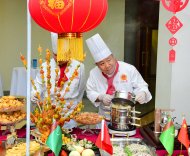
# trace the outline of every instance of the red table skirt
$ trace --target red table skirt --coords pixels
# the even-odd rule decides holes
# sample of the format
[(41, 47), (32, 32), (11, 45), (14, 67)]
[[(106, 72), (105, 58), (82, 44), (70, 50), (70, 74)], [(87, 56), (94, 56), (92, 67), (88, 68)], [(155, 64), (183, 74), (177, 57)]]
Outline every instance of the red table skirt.
[[(72, 133), (77, 135), (77, 138), (82, 139), (86, 138), (88, 140), (92, 141), (94, 144), (96, 140), (98, 135), (98, 131), (99, 132), (101, 131), (97, 129), (98, 130), (92, 130), (97, 133), (95, 134), (93, 134), (93, 135), (89, 133), (90, 134), (86, 133), (88, 134), (85, 133), (85, 134), (80, 133), (84, 130), (78, 128), (74, 128)], [(156, 153), (158, 156), (164, 156), (168, 153), (164, 150), (157, 150)], [(138, 138), (142, 138), (142, 137), (140, 133), (139, 129), (137, 129), (136, 132), (137, 133), (133, 136), (132, 137)], [(176, 155), (180, 154), (180, 150), (175, 150), (172, 156), (178, 156)], [(182, 153), (184, 156), (188, 156), (188, 155), (187, 151), (183, 150)]]
[[(15, 131), (17, 131), (18, 138), (25, 138), (26, 136), (26, 130), (27, 129), (23, 128)], [(0, 141), (5, 141), (7, 139), (7, 135), (11, 133), (9, 132), (8, 132), (5, 134), (2, 133), (6, 131), (2, 131), (1, 129), (0, 134)]]
[[(167, 152), (164, 150), (157, 150), (156, 153), (158, 156), (166, 156)], [(171, 155), (174, 156), (178, 156), (180, 154), (180, 150), (175, 150), (173, 154)], [(185, 155), (183, 156), (188, 156), (188, 155), (187, 151), (183, 150), (181, 154)]]
[[(82, 134), (82, 131), (85, 129), (74, 128), (72, 132), (72, 134), (76, 134), (76, 135), (78, 139), (82, 139), (86, 138), (88, 140), (92, 141), (94, 144), (97, 138), (98, 134), (100, 131), (99, 129), (95, 129), (92, 131), (96, 133), (92, 134), (90, 133), (86, 133)], [(23, 138), (26, 137), (26, 129), (19, 129), (21, 130), (17, 130), (17, 134), (19, 138)], [(157, 150), (156, 153), (159, 156), (164, 156), (168, 153), (164, 150)], [(140, 132), (138, 128), (136, 131), (136, 135), (135, 135), (132, 137), (138, 138), (142, 138), (142, 135), (141, 137)], [(6, 136), (4, 135), (2, 135), (2, 131), (0, 131), (0, 141), (2, 141), (6, 140)], [(175, 150), (172, 156), (178, 156), (176, 155), (180, 154), (180, 150)], [(188, 154), (186, 150), (183, 150), (182, 153), (184, 156), (188, 156)], [(49, 155), (47, 156), (49, 156), (53, 155), (51, 154)]]

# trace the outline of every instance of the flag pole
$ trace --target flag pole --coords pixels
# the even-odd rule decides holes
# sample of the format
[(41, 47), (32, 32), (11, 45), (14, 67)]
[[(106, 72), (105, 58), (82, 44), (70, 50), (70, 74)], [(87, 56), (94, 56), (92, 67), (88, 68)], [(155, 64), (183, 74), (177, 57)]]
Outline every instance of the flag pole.
[(102, 149), (102, 144), (104, 137), (104, 120), (102, 120), (101, 131), (101, 147)]
[[(181, 142), (180, 151), (180, 156), (182, 153), (182, 144)], [(185, 116), (183, 112), (182, 115), (182, 122), (185, 118)]]
[(182, 153), (182, 144), (181, 142), (180, 151), (180, 156)]
[[(104, 137), (104, 120), (102, 120), (101, 125), (101, 150), (102, 148), (102, 144)], [(102, 156), (101, 151), (100, 154)]]
[(27, 117), (26, 132), (26, 156), (29, 156), (30, 154), (30, 110), (31, 112), (30, 107), (30, 80), (31, 74), (30, 76), (31, 64), (31, 19), (28, 6), (29, 0), (27, 0), (27, 68), (28, 66), (27, 71), (27, 97), (26, 95), (27, 104), (26, 102), (27, 108), (26, 106), (27, 115), (26, 113)]

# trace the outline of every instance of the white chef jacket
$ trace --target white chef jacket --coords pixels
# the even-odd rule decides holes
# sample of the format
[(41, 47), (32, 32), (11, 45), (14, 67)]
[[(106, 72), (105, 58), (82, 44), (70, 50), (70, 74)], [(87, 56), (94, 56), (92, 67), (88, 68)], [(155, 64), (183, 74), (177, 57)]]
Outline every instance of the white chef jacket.
[[(148, 84), (145, 82), (140, 74), (134, 66), (124, 62), (120, 61), (118, 61), (119, 66), (118, 71), (113, 80), (113, 84), (115, 88), (116, 91), (124, 91), (134, 93), (135, 95), (142, 91), (144, 91), (146, 94), (146, 103), (152, 99), (152, 97), (148, 89)], [(104, 116), (108, 119), (110, 119), (110, 114), (105, 112), (109, 112), (109, 109), (106, 107), (100, 102), (95, 102), (99, 95), (102, 94), (106, 94), (106, 93), (108, 86), (107, 80), (103, 75), (100, 69), (96, 66), (90, 72), (89, 79), (88, 77), (86, 88), (87, 96), (90, 101), (97, 107), (99, 106), (99, 114)]]
[[(68, 79), (71, 77), (74, 71), (79, 64), (80, 66), (78, 69), (78, 75), (71, 83), (70, 87), (70, 91), (65, 94), (64, 98), (66, 102), (65, 107), (66, 108), (70, 101), (73, 101), (73, 105), (67, 115), (75, 108), (78, 103), (82, 100), (85, 88), (85, 75), (84, 64), (76, 60), (72, 60), (70, 66), (68, 66), (68, 70), (70, 70), (66, 73), (65, 73)], [(55, 70), (56, 68), (56, 63), (54, 59), (52, 59), (50, 60), (51, 72), (51, 78), (50, 80), (52, 85), (51, 88), (51, 94), (50, 92), (51, 99), (53, 102), (53, 104), (56, 104), (55, 96), (54, 92), (56, 76)], [(42, 81), (42, 80), (39, 73), (34, 81), (37, 88), (37, 91), (40, 93), (41, 99), (44, 99), (44, 97), (47, 97), (47, 91), (46, 86), (45, 84), (43, 88)], [(47, 64), (46, 62), (42, 64), (44, 72), (44, 77), (45, 83), (46, 85), (47, 79)], [(72, 120), (71, 121), (65, 124), (64, 127), (67, 128), (71, 128), (76, 127), (76, 123)], [(66, 81), (63, 88), (61, 92), (60, 93), (62, 97), (65, 92), (65, 90), (69, 81)], [(31, 95), (31, 99), (35, 96), (36, 92), (34, 89), (35, 88), (32, 88)], [(59, 73), (58, 75), (60, 75), (60, 70)]]

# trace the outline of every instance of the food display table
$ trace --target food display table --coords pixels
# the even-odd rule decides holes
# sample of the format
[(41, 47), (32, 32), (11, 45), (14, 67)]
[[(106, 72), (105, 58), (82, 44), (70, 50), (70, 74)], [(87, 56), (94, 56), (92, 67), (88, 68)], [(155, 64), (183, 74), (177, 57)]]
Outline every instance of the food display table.
[[(27, 129), (24, 128), (16, 130), (17, 132), (18, 138), (25, 138), (26, 136), (26, 130)], [(0, 141), (6, 141), (7, 137), (7, 135), (4, 135), (3, 132), (5, 131), (0, 130)], [(10, 132), (9, 131), (9, 133), (10, 133)]]
[[(78, 128), (74, 128), (72, 133), (78, 135), (76, 136), (80, 139), (84, 139), (85, 138), (95, 143), (96, 140), (98, 135), (98, 131), (99, 132), (101, 131), (97, 129), (92, 130), (96, 133), (94, 134), (89, 135), (87, 134), (81, 134), (81, 132), (82, 130)], [(164, 150), (156, 150), (156, 154), (159, 156), (164, 156), (168, 153)], [(132, 137), (139, 138), (143, 138), (141, 134), (140, 133), (140, 129), (137, 129), (136, 131), (136, 135), (135, 135)], [(180, 154), (180, 150), (175, 150), (172, 156), (176, 156)], [(188, 156), (188, 154), (186, 150), (183, 150), (181, 154), (185, 155), (183, 156)], [(146, 140), (145, 141), (146, 143), (150, 145)]]
[[(15, 67), (14, 69), (13, 67), (12, 75), (11, 84), (10, 95), (17, 96), (25, 96), (26, 98), (27, 88), (27, 72), (25, 68), (23, 67)], [(32, 67), (31, 72), (31, 78), (33, 78), (34, 79), (39, 72), (39, 69), (33, 69)]]
[[(159, 140), (159, 136), (155, 136), (155, 135), (152, 129), (152, 125), (149, 125), (139, 128), (140, 133), (142, 137), (146, 140), (146, 144), (147, 143), (151, 146), (155, 147), (156, 148), (156, 152), (158, 156), (165, 156), (167, 153), (163, 146)], [(181, 145), (177, 138), (177, 136), (174, 141), (175, 142), (174, 145), (174, 149), (175, 149), (172, 156), (179, 156), (177, 155), (182, 154), (185, 156), (188, 156), (188, 153), (184, 146), (183, 148), (182, 153), (180, 153)]]
[[(41, 145), (40, 146), (33, 154), (30, 155), (35, 156), (48, 156), (43, 153), (45, 153), (50, 150), (48, 149), (50, 148), (45, 147), (47, 146)], [(5, 146), (6, 146), (4, 141), (2, 142), (0, 142), (0, 156), (6, 156), (6, 151)], [(25, 142), (25, 139), (19, 139), (19, 141), (20, 143)], [(12, 155), (14, 156), (14, 154), (17, 155), (19, 154), (17, 153), (18, 154), (15, 153)], [(23, 149), (22, 150), (24, 153)]]
[[(164, 150), (157, 150), (156, 153), (158, 156), (166, 156), (167, 152)], [(180, 152), (180, 150), (175, 150), (173, 154), (171, 155), (174, 156), (179, 156)], [(181, 155), (182, 153), (184, 156), (188, 156), (188, 155), (187, 151), (182, 151)]]
[[(86, 138), (88, 140), (92, 141), (94, 144), (96, 140), (100, 131), (100, 129), (93, 129), (91, 130), (95, 133), (94, 134), (90, 133), (86, 133), (82, 134), (81, 132), (85, 129), (75, 128), (74, 128), (71, 133), (77, 136), (78, 139), (82, 139)], [(18, 137), (25, 138), (26, 136), (26, 130), (24, 127), (23, 129), (17, 130)], [(164, 156), (168, 153), (164, 150), (156, 150), (156, 154), (159, 156)], [(143, 139), (141, 134), (140, 133), (140, 129), (137, 129), (136, 133), (137, 134), (132, 137), (138, 138), (142, 138)], [(2, 131), (0, 131), (0, 142), (4, 140), (6, 140), (6, 136), (2, 136)], [(46, 149), (45, 154), (45, 155), (50, 156), (54, 156), (54, 155), (51, 151), (47, 151)], [(176, 156), (180, 154), (180, 150), (175, 150), (172, 156)], [(188, 156), (188, 154), (186, 150), (183, 150), (182, 153), (184, 156)], [(148, 144), (149, 144), (147, 140), (144, 141)], [(96, 156), (101, 156), (97, 154), (96, 154)], [(1, 149), (0, 151), (1, 153)], [(32, 137), (31, 138), (32, 140)]]
[[(88, 140), (92, 141), (94, 144), (96, 140), (100, 131), (100, 129), (93, 129), (91, 130), (95, 133), (94, 134), (88, 133), (82, 134), (81, 132), (84, 130), (79, 128), (74, 128), (72, 132), (72, 134), (78, 135), (77, 136), (78, 139), (82, 139), (86, 138)], [(164, 150), (156, 150), (156, 154), (159, 156), (164, 156), (168, 153)], [(137, 129), (136, 134), (137, 135), (132, 136), (136, 138), (141, 138), (143, 139), (142, 135), (140, 133), (140, 129)], [(175, 150), (172, 156), (176, 156), (180, 154), (180, 150)], [(183, 150), (181, 154), (185, 155), (183, 156), (188, 156), (188, 154), (186, 150)], [(54, 154), (50, 153), (49, 152), (48, 156), (54, 156)], [(146, 140), (145, 141), (146, 143), (150, 145)]]

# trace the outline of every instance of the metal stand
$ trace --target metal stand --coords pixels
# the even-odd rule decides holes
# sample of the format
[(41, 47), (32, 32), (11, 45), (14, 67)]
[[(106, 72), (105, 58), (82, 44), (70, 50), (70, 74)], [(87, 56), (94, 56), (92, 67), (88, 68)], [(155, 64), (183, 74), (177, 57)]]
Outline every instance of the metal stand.
[(90, 129), (90, 125), (85, 125), (85, 128), (82, 132), (82, 134), (91, 135), (96, 134)]
[(10, 148), (16, 144), (17, 144), (17, 135), (15, 129), (15, 125), (11, 125), (11, 127), (9, 124), (11, 134), (9, 134), (7, 135), (7, 139), (5, 147), (8, 148)]

